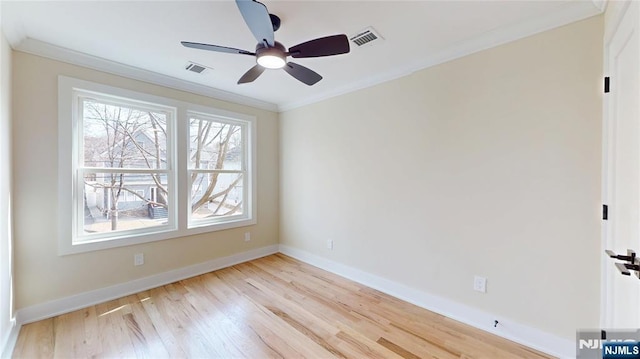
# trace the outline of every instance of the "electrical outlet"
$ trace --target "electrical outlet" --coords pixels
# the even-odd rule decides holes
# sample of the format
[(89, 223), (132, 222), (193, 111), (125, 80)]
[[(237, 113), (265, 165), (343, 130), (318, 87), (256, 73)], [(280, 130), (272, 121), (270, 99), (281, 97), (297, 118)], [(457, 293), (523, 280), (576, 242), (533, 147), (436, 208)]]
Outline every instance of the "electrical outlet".
[(332, 239), (328, 239), (327, 242), (327, 249), (332, 250), (333, 250), (334, 244)]
[(143, 253), (139, 253), (134, 255), (134, 266), (139, 266), (144, 264), (144, 255)]
[(475, 276), (474, 279), (473, 288), (474, 290), (479, 292), (486, 293), (487, 278), (479, 276)]
[(251, 239), (251, 233), (249, 232), (245, 232), (244, 235), (244, 240), (245, 242), (249, 242)]

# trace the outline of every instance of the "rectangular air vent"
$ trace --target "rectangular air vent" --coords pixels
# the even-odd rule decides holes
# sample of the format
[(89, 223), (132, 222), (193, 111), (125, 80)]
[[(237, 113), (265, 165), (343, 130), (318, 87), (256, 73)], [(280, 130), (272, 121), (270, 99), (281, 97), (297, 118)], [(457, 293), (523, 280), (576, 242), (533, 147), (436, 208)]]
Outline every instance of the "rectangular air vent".
[(384, 39), (371, 27), (365, 29), (350, 37), (350, 41), (360, 47), (366, 44), (369, 44), (375, 41)]
[(204, 72), (207, 68), (207, 67), (191, 62), (189, 62), (186, 66), (185, 68), (186, 70), (200, 74)]

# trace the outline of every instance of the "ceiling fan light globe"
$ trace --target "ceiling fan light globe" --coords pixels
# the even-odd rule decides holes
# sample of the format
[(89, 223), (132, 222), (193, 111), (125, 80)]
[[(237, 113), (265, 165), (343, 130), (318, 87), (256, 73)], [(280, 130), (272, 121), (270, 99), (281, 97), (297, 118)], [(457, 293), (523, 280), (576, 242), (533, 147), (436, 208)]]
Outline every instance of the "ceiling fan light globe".
[(286, 61), (283, 57), (272, 54), (265, 54), (261, 56), (258, 56), (257, 61), (258, 64), (268, 69), (278, 69), (282, 68), (286, 65)]

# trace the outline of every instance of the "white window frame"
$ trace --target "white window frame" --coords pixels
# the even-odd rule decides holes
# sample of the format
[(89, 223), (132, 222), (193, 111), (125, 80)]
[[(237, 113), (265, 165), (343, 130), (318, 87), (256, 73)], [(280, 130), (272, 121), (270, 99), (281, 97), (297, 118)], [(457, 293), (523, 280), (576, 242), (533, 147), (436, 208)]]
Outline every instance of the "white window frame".
[[(188, 168), (187, 171), (190, 179), (192, 173), (208, 174), (209, 173), (243, 173), (242, 184), (243, 198), (248, 198), (251, 190), (250, 185), (251, 182), (248, 175), (250, 172), (248, 168), (248, 160), (250, 157), (246, 150), (245, 146), (242, 155), (241, 169), (237, 170), (211, 169), (198, 169)], [(238, 215), (233, 215), (226, 217), (218, 217), (204, 220), (192, 219), (191, 203), (189, 200), (188, 219), (188, 228), (194, 228), (205, 227), (219, 224), (225, 222), (229, 222), (246, 220), (250, 216), (252, 203), (243, 203), (243, 213)], [(240, 120), (233, 118), (222, 116), (217, 116), (204, 112), (189, 111), (187, 114), (189, 123), (191, 118), (195, 117), (220, 123), (241, 126), (242, 142), (245, 143), (249, 140), (248, 136), (250, 124), (246, 121)], [(189, 193), (191, 193), (192, 184), (189, 179)], [(189, 163), (188, 157), (186, 162)]]
[[(75, 88), (71, 91), (72, 101), (72, 149), (73, 153), (71, 180), (74, 186), (72, 216), (72, 242), (74, 246), (95, 242), (108, 241), (120, 241), (133, 237), (155, 235), (177, 229), (176, 219), (177, 215), (176, 211), (172, 210), (177, 204), (175, 160), (175, 126), (177, 114), (177, 108), (173, 106), (160, 105), (151, 98), (127, 97), (112, 93), (102, 93), (90, 90)], [(153, 169), (86, 167), (79, 165), (84, 162), (82, 153), (83, 137), (83, 108), (82, 104), (85, 99), (91, 99), (99, 102), (117, 106), (121, 105), (140, 110), (167, 113), (167, 131), (166, 168)], [(91, 173), (158, 174), (166, 175), (168, 182), (168, 220), (166, 225), (162, 225), (144, 228), (87, 234), (81, 229), (80, 214), (84, 212), (83, 193), (85, 189), (81, 184), (85, 175)], [(125, 190), (120, 201), (125, 202), (129, 201), (131, 194)], [(106, 198), (111, 199), (111, 194)]]
[[(59, 218), (58, 253), (62, 255), (112, 248), (240, 227), (257, 224), (256, 145), (257, 141), (256, 118), (252, 116), (189, 103), (168, 98), (141, 93), (64, 76), (58, 76), (58, 121), (58, 181), (59, 193), (58, 214)], [(84, 93), (131, 103), (151, 104), (173, 111), (174, 117), (167, 124), (167, 152), (168, 160), (166, 172), (170, 177), (169, 210), (169, 225), (160, 227), (151, 227), (143, 230), (121, 231), (97, 235), (93, 240), (83, 240), (78, 231), (79, 211), (83, 209), (82, 195), (76, 166), (79, 162), (79, 146), (82, 142), (82, 131), (77, 122), (81, 112), (78, 105), (78, 95)], [(245, 153), (246, 169), (248, 174), (244, 180), (245, 202), (243, 215), (195, 225), (190, 222), (191, 183), (188, 170), (189, 150), (189, 113), (205, 114), (211, 117), (226, 119), (235, 123), (242, 123), (246, 130)], [(150, 172), (160, 172), (154, 169)]]

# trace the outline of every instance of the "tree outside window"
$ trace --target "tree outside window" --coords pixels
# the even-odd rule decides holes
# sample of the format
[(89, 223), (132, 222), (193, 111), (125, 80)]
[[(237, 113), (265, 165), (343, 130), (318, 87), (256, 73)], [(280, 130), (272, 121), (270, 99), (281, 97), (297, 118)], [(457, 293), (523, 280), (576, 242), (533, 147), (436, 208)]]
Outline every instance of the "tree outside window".
[[(167, 120), (170, 114), (149, 109), (135, 107), (87, 98), (82, 101), (82, 125), (84, 154), (81, 168), (84, 175), (84, 231), (88, 233), (105, 232), (165, 225), (168, 214), (169, 179), (167, 175), (168, 164), (167, 151)], [(140, 194), (147, 193), (151, 187), (156, 188), (156, 194), (153, 199)], [(154, 213), (163, 213), (159, 218)], [(153, 212), (152, 208), (163, 209)]]
[(189, 170), (191, 185), (191, 223), (204, 223), (221, 218), (242, 215), (244, 211), (245, 183), (246, 166), (244, 148), (245, 126), (239, 123), (211, 116), (197, 115), (190, 115), (190, 140)]

